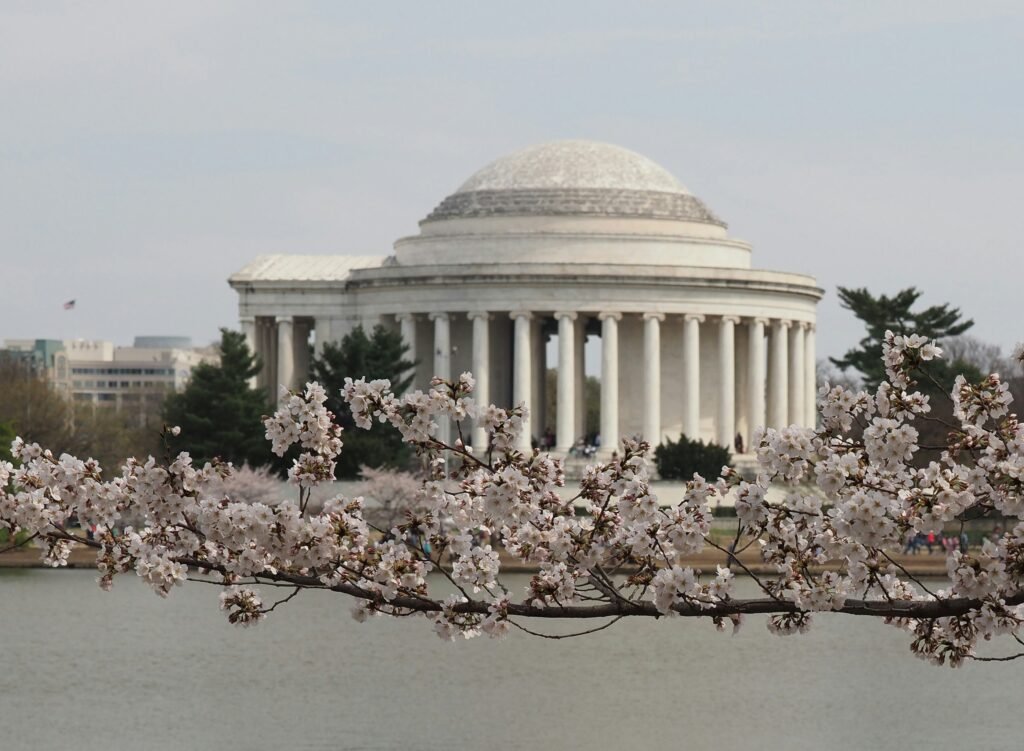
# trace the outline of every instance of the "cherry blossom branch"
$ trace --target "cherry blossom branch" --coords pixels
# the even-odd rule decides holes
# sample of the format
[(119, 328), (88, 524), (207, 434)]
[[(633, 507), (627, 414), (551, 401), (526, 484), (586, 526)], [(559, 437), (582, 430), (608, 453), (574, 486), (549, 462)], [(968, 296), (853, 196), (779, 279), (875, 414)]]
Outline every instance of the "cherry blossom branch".
[[(44, 562), (60, 567), (76, 545), (95, 549), (101, 587), (109, 589), (118, 575), (132, 571), (163, 597), (198, 570), (220, 576), (221, 605), (231, 623), (250, 627), (305, 589), (327, 589), (354, 599), (354, 616), (426, 617), (440, 637), (503, 636), (522, 619), (610, 619), (592, 632), (622, 617), (710, 617), (717, 627), (765, 614), (769, 630), (782, 634), (807, 631), (818, 611), (879, 618), (909, 632), (914, 654), (939, 664), (962, 665), (982, 638), (1019, 638), (1024, 609), (1024, 429), (1008, 411), (1009, 392), (996, 375), (972, 385), (959, 378), (951, 396), (956, 427), (938, 461), (916, 467), (919, 435), (913, 421), (929, 414), (928, 398), (912, 392), (911, 370), (942, 353), (924, 338), (887, 334), (883, 350), (888, 379), (874, 395), (827, 386), (820, 391), (821, 429), (791, 428), (759, 431), (751, 442), (759, 460), (757, 477), (747, 482), (727, 468), (716, 482), (695, 476), (667, 506), (651, 492), (646, 442), (626, 440), (617, 459), (588, 466), (572, 500), (561, 498), (566, 475), (562, 461), (542, 453), (517, 451), (527, 410), (477, 406), (469, 373), (453, 381), (433, 380), (431, 390), (396, 397), (387, 381), (347, 380), (343, 393), (359, 429), (387, 421), (432, 464), (403, 522), (383, 531), (366, 522), (361, 498), (330, 497), (318, 514), (308, 511), (313, 487), (332, 481), (343, 438), (319, 385), (309, 383), (303, 393), (282, 392), (279, 411), (265, 421), (269, 441), (280, 456), (297, 444), (300, 451), (287, 475), (299, 488), (299, 501), (274, 504), (236, 502), (211, 488), (233, 469), (217, 462), (198, 469), (185, 452), (162, 464), (128, 459), (120, 475), (106, 481), (98, 464), (52, 453), (18, 439), (11, 446), (20, 468), (0, 461), (0, 525), (41, 542)], [(1012, 529), (971, 551), (952, 550), (946, 558), (950, 589), (932, 592), (891, 555), (912, 535), (933, 533), (974, 513), (1000, 514)], [(520, 598), (501, 585), (502, 555), (481, 537), (486, 529), (505, 545), (501, 554), (535, 570)], [(738, 525), (729, 550), (711, 538), (711, 506), (727, 500), (735, 504)], [(709, 547), (727, 555), (727, 565), (706, 574), (684, 564)], [(462, 421), (473, 418), (488, 436), (486, 454), (463, 446)], [(752, 577), (766, 598), (744, 599), (734, 596), (734, 570)], [(289, 595), (264, 608), (257, 584), (293, 588)], [(756, 546), (762, 565), (775, 574), (757, 575), (737, 554)], [(96, 529), (95, 541), (70, 533), (65, 526), (73, 516)], [(460, 424), (454, 446), (436, 437), (448, 419)], [(445, 455), (464, 459), (441, 471)], [(447, 586), (457, 592), (442, 597), (433, 591)], [(782, 498), (767, 502), (769, 487)]]

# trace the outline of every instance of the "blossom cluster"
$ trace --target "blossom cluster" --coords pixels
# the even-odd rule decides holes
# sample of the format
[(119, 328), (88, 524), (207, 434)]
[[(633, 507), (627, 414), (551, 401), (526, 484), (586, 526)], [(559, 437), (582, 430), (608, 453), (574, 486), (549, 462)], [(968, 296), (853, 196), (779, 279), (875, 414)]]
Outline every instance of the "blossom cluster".
[(282, 386), (279, 408), (273, 416), (265, 420), (266, 438), (271, 441), (273, 452), (282, 457), (293, 444), (298, 444), (303, 451), (289, 470), (289, 479), (301, 487), (312, 487), (334, 478), (335, 460), (342, 448), (341, 427), (333, 422), (333, 415), (325, 406), (327, 394), (319, 383), (310, 383), (303, 394), (291, 393)]
[[(299, 448), (288, 477), (300, 487), (300, 502), (242, 502), (224, 492), (234, 467), (216, 462), (197, 468), (184, 452), (167, 465), (130, 459), (109, 479), (95, 462), (52, 453), (19, 439), (11, 447), (19, 466), (0, 463), (0, 527), (36, 536), (48, 564), (62, 566), (75, 545), (95, 547), (101, 586), (109, 589), (117, 575), (133, 571), (162, 597), (191, 576), (213, 577), (224, 586), (221, 602), (232, 623), (251, 626), (272, 610), (255, 585), (273, 582), (301, 589), (327, 588), (355, 598), (354, 617), (423, 615), (441, 638), (501, 637), (525, 619), (696, 616), (738, 628), (746, 614), (765, 613), (774, 634), (804, 633), (821, 611), (876, 616), (909, 632), (913, 653), (937, 663), (959, 664), (975, 655), (977, 642), (1006, 634), (1016, 639), (1024, 614), (1024, 429), (1010, 410), (1009, 390), (996, 374), (976, 384), (957, 378), (948, 446), (931, 463), (919, 460), (919, 426), (931, 417), (931, 399), (915, 390), (914, 371), (942, 353), (932, 341), (889, 333), (883, 346), (887, 378), (874, 394), (825, 385), (819, 392), (820, 427), (760, 430), (753, 441), (759, 471), (746, 479), (726, 467), (718, 479), (692, 478), (675, 498), (658, 498), (651, 486), (648, 443), (626, 439), (615, 454), (586, 468), (576, 493), (567, 493), (564, 463), (543, 452), (518, 450), (526, 409), (476, 405), (470, 373), (399, 397), (386, 380), (346, 380), (343, 393), (359, 429), (381, 423), (394, 427), (431, 468), (401, 518), (378, 529), (359, 498), (333, 497), (315, 514), (305, 507), (310, 487), (332, 480), (342, 441), (319, 384), (282, 394), (278, 411), (264, 423), (276, 454)], [(948, 588), (932, 590), (904, 569), (893, 554), (920, 533), (938, 532), (970, 515), (1011, 519), (1008, 532), (971, 552), (952, 551), (947, 555)], [(729, 551), (711, 535), (712, 507), (733, 502), (738, 518)], [(511, 559), (536, 571), (523, 591), (512, 591), (501, 582), (502, 563)], [(729, 563), (706, 573), (686, 561), (711, 547)], [(472, 421), (486, 430), (488, 445), (468, 450), (462, 440), (462, 425)], [(735, 574), (750, 575), (764, 596), (752, 601), (736, 598)], [(757, 551), (765, 575), (752, 572), (736, 556), (748, 547)], [(76, 533), (74, 522), (96, 528), (94, 540)], [(458, 437), (445, 443), (444, 423), (454, 424)], [(768, 501), (771, 487), (783, 489), (780, 500)]]

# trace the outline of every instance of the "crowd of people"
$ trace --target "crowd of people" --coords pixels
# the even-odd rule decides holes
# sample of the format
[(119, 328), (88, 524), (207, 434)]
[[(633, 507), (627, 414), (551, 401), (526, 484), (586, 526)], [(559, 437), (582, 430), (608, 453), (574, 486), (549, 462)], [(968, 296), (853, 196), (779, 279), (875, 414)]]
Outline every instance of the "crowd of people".
[[(904, 554), (916, 555), (925, 551), (929, 554), (935, 552), (948, 553), (958, 550), (965, 554), (969, 552), (970, 546), (970, 538), (967, 532), (963, 530), (956, 534), (951, 535), (920, 532), (906, 543), (903, 550)], [(1002, 527), (996, 526), (993, 530), (991, 537), (997, 538), (1002, 535)], [(983, 535), (982, 540), (987, 539), (987, 536)]]

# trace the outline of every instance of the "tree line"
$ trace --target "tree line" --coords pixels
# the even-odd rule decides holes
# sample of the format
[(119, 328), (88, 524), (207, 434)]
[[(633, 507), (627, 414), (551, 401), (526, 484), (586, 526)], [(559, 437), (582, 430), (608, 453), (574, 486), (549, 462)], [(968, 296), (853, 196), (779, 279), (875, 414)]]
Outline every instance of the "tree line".
[[(169, 394), (157, 414), (141, 414), (85, 403), (76, 403), (57, 392), (44, 376), (15, 359), (0, 359), (0, 460), (10, 460), (9, 446), (15, 436), (49, 447), (53, 452), (92, 457), (109, 469), (117, 468), (127, 456), (173, 457), (180, 451), (188, 451), (197, 467), (216, 460), (241, 466), (270, 467), (280, 472), (291, 463), (291, 457), (275, 457), (265, 438), (264, 418), (276, 409), (264, 390), (250, 385), (263, 366), (258, 356), (250, 351), (242, 333), (222, 328), (218, 363), (199, 363), (183, 391)], [(408, 348), (398, 333), (379, 325), (368, 333), (359, 326), (337, 344), (325, 344), (321, 354), (311, 360), (311, 378), (323, 384), (330, 395), (328, 407), (345, 430), (345, 450), (336, 472), (339, 478), (358, 478), (362, 466), (405, 468), (410, 460), (409, 450), (394, 430), (354, 431), (350, 410), (340, 397), (345, 377), (389, 378), (396, 393), (403, 393), (411, 383), (414, 364), (406, 355)], [(180, 432), (170, 433), (169, 427), (181, 427)]]

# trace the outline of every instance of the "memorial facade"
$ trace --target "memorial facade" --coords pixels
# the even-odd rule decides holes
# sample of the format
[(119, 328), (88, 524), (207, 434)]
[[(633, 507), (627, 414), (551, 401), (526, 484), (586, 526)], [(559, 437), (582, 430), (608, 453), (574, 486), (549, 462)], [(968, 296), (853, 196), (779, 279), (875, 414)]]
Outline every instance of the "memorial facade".
[[(822, 295), (813, 278), (803, 274), (752, 269), (750, 244), (730, 237), (723, 222), (667, 171), (639, 154), (612, 145), (586, 141), (563, 141), (534, 146), (500, 159), (478, 171), (420, 222), (419, 234), (395, 241), (393, 254), (378, 257), (277, 255), (259, 257), (228, 280), (238, 294), (242, 329), (265, 365), (258, 381), (269, 393), (304, 382), (311, 349), (339, 339), (354, 327), (381, 324), (399, 329), (418, 363), (415, 388), (427, 388), (431, 375), (450, 377), (468, 369), (476, 376), (479, 400), (506, 406), (525, 402), (531, 410), (523, 448), (550, 426), (555, 432), (555, 453), (566, 453), (583, 433), (584, 343), (587, 336), (600, 337), (600, 429), (602, 450), (608, 454), (623, 436), (640, 435), (655, 444), (682, 433), (732, 447), (737, 433), (748, 447), (755, 426), (809, 425), (815, 418), (815, 308)], [(545, 415), (545, 369), (557, 368), (556, 415)], [(467, 430), (474, 448), (486, 441), (480, 430)], [(557, 338), (557, 355), (549, 363), (547, 341)]]

